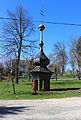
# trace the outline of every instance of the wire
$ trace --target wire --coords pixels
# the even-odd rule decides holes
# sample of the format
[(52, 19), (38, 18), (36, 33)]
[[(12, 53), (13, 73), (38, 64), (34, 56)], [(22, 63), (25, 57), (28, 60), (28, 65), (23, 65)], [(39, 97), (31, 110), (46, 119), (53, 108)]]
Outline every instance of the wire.
[[(55, 22), (43, 21), (43, 23), (50, 24), (56, 24), (63, 25), (76, 26), (81, 26), (81, 24), (77, 24), (69, 23), (63, 23), (57, 22), (53, 21)], [(9, 20), (16, 20), (18, 19), (10, 18), (0, 17), (0, 19)], [(33, 22), (37, 22), (41, 23), (41, 21), (31, 21)]]
[[(59, 24), (64, 25), (77, 26), (81, 26), (81, 24), (77, 24), (69, 23), (63, 23), (53, 22), (43, 21), (43, 23), (52, 24)], [(40, 21), (32, 21), (35, 22), (42, 22)]]
[(18, 20), (13, 18), (8, 18), (0, 17), (0, 19), (9, 20)]

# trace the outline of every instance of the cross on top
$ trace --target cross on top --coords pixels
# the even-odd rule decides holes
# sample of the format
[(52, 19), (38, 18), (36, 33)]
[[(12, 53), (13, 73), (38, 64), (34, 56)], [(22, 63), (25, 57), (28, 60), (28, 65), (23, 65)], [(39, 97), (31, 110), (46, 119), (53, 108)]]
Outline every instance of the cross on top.
[(43, 10), (40, 10), (41, 18), (41, 23), (42, 25), (44, 13)]

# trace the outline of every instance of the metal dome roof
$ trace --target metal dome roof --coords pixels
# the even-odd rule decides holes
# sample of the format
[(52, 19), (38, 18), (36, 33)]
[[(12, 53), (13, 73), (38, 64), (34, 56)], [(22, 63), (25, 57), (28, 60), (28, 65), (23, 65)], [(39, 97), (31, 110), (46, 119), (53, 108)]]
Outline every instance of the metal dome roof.
[(34, 64), (37, 65), (47, 66), (49, 64), (49, 60), (45, 54), (44, 54), (43, 50), (40, 50), (38, 54), (37, 55), (34, 60)]

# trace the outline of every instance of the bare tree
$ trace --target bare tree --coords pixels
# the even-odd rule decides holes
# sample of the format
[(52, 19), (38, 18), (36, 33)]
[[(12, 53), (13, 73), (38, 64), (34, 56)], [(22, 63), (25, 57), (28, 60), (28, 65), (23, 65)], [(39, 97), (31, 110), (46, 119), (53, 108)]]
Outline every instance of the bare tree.
[(76, 51), (78, 58), (78, 66), (80, 73), (81, 71), (81, 36), (80, 36), (77, 41), (76, 46)]
[(21, 4), (20, 6), (16, 7), (15, 12), (12, 12), (8, 10), (8, 15), (10, 19), (8, 22), (4, 23), (3, 32), (2, 38), (3, 37), (2, 43), (3, 41), (2, 46), (2, 48), (4, 47), (4, 49), (2, 49), (2, 54), (3, 53), (5, 53), (5, 55), (9, 56), (7, 55), (11, 55), (14, 56), (16, 60), (16, 82), (18, 85), (18, 68), (20, 60), (21, 55), (25, 55), (30, 53), (30, 51), (33, 51), (35, 46), (36, 45), (33, 43), (37, 42), (35, 40), (31, 40), (31, 36), (34, 31), (34, 24), (32, 22), (32, 17), (31, 17), (26, 9), (25, 10)]
[(5, 74), (6, 76), (10, 76), (11, 72), (11, 59), (4, 58), (6, 59), (4, 63), (5, 65)]
[(70, 46), (71, 50), (72, 55), (73, 53), (73, 58), (71, 59), (75, 59), (78, 67), (78, 70), (76, 67), (76, 71), (78, 75), (80, 81), (81, 66), (81, 37), (80, 37), (77, 39), (76, 39), (73, 37), (72, 37)]
[(58, 62), (57, 61), (56, 55), (55, 57), (53, 54), (49, 54), (49, 56), (48, 56), (50, 60), (50, 65), (49, 63), (48, 67), (55, 75), (56, 80), (57, 80), (57, 76), (60, 72), (60, 66)]
[(27, 62), (26, 70), (28, 74), (29, 80), (30, 82), (31, 74), (30, 76), (30, 71), (34, 68), (33, 59), (33, 58), (30, 59), (25, 61)]
[(65, 71), (65, 67), (67, 62), (67, 57), (68, 59), (66, 52), (66, 48), (64, 43), (60, 42), (59, 42), (55, 44), (54, 43), (54, 48), (53, 53), (56, 57), (56, 60), (58, 64), (59, 64), (61, 68), (62, 74), (63, 75)]
[(72, 69), (73, 75), (75, 73), (76, 65), (76, 60), (72, 51), (72, 48), (70, 48), (70, 62)]
[(72, 54), (73, 54), (74, 60), (75, 58), (78, 66), (78, 68), (79, 72), (81, 68), (81, 37), (80, 37), (77, 39), (75, 39), (74, 36), (71, 40), (70, 48), (72, 49), (70, 49)]

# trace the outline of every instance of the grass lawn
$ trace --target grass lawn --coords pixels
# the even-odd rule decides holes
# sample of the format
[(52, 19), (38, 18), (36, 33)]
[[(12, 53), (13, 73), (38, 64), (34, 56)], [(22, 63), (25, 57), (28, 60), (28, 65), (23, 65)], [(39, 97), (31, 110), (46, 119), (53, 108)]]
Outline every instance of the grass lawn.
[(65, 78), (76, 78), (76, 75), (74, 74), (63, 74), (63, 76), (60, 74), (58, 74), (57, 76), (58, 80), (60, 77), (60, 79)]
[(68, 80), (60, 80), (54, 81), (56, 80), (50, 80), (50, 91), (37, 91), (38, 94), (36, 95), (32, 95), (33, 91), (32, 90), (32, 82), (25, 78), (20, 78), (19, 80), (19, 84), (15, 84), (15, 88), (16, 94), (13, 94), (13, 90), (11, 81), (8, 82), (7, 80), (3, 80), (3, 82), (0, 82), (0, 100), (4, 99), (2, 100), (18, 99), (40, 99), (57, 98), (70, 97), (77, 96), (81, 96), (81, 80), (75, 79), (71, 80), (70, 81), (68, 77)]

